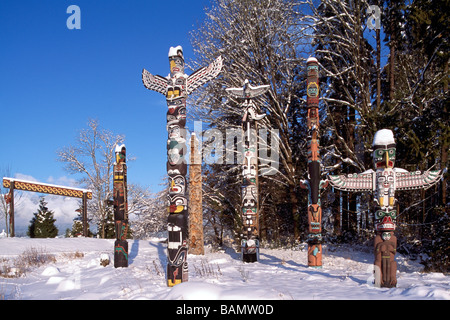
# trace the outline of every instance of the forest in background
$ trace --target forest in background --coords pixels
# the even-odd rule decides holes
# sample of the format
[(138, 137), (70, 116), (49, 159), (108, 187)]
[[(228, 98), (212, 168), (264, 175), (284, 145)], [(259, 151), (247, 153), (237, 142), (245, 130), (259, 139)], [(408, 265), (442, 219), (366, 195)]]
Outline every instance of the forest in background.
[[(259, 112), (268, 115), (258, 123), (261, 128), (278, 129), (278, 135), (267, 140), (278, 143), (279, 162), (275, 175), (262, 174), (268, 165), (259, 159), (259, 193), (260, 235), (263, 246), (295, 248), (302, 244), (307, 237), (307, 191), (300, 187), (300, 181), (306, 177), (307, 154), (306, 103), (306, 59), (312, 55), (319, 60), (320, 88), (320, 153), (322, 161), (322, 180), (328, 175), (358, 173), (373, 168), (372, 141), (376, 131), (385, 128), (393, 130), (397, 145), (395, 166), (410, 171), (448, 168), (449, 136), (448, 106), (449, 22), (449, 1), (410, 1), (212, 0), (210, 7), (205, 9), (206, 17), (190, 35), (195, 56), (186, 58), (191, 71), (211, 63), (219, 54), (225, 59), (221, 75), (188, 97), (188, 123), (202, 121), (204, 133), (210, 128), (224, 133), (228, 130), (241, 129), (242, 110), (239, 102), (227, 96), (225, 88), (242, 86), (246, 78), (253, 85), (271, 85), (268, 93), (255, 99)], [(449, 241), (450, 229), (447, 172), (438, 184), (425, 191), (396, 191), (398, 219), (396, 232), (399, 252), (424, 263), (426, 270), (448, 272), (450, 250)], [(125, 138), (101, 127), (97, 121), (90, 119), (86, 129), (81, 130), (75, 144), (58, 150), (57, 155), (69, 173), (81, 175), (80, 185), (93, 191), (93, 199), (88, 205), (90, 224), (97, 226), (97, 235), (103, 238), (112, 237), (112, 208), (107, 206), (105, 201), (112, 198), (113, 147)], [(203, 210), (205, 239), (217, 247), (231, 241), (239, 243), (241, 235), (241, 163), (209, 163), (204, 159), (202, 168), (203, 184)], [(370, 246), (374, 237), (374, 207), (372, 194), (340, 192), (329, 187), (321, 192), (324, 243), (345, 243)], [(162, 179), (162, 191), (155, 193), (142, 186), (130, 184), (128, 190), (130, 219), (133, 238), (144, 238), (167, 230), (167, 181)], [(205, 133), (202, 140), (204, 154), (212, 150), (217, 142)], [(1, 196), (1, 211), (7, 212), (6, 204)], [(76, 227), (80, 223), (76, 219), (72, 232), (77, 235)], [(220, 151), (226, 156), (226, 148)]]
[[(449, 1), (359, 1), (232, 0), (215, 0), (206, 13), (207, 17), (190, 36), (196, 57), (190, 62), (193, 70), (211, 61), (220, 54), (224, 60), (224, 67), (220, 76), (190, 98), (188, 116), (223, 132), (231, 128), (240, 128), (242, 112), (238, 102), (228, 98), (223, 88), (241, 87), (246, 78), (254, 85), (270, 84), (271, 90), (256, 101), (260, 111), (267, 114), (259, 126), (279, 129), (279, 167), (276, 175), (261, 175), (261, 162), (259, 178), (261, 240), (268, 245), (295, 245), (307, 238), (307, 192), (300, 188), (300, 180), (305, 178), (307, 159), (306, 98), (306, 58), (314, 55), (319, 61), (320, 85), (320, 148), (323, 175), (358, 173), (373, 168), (372, 141), (376, 131), (385, 128), (393, 130), (397, 145), (396, 166), (410, 171), (447, 168), (448, 164), (449, 137), (450, 133), (448, 119)], [(398, 217), (396, 234), (399, 240), (398, 251), (420, 260), (422, 252), (429, 256), (424, 263), (428, 269), (437, 269), (447, 272), (449, 259), (449, 225), (447, 173), (443, 180), (426, 191), (396, 191)], [(206, 228), (213, 236), (213, 240), (220, 245), (226, 235), (238, 239), (240, 234), (240, 204), (241, 170), (239, 164), (203, 164), (203, 205)], [(370, 244), (374, 236), (374, 207), (372, 194), (342, 192), (329, 188), (322, 193), (323, 222), (325, 241)], [(369, 22), (376, 26), (375, 13), (369, 7), (378, 6), (380, 28), (369, 28)], [(204, 138), (204, 147), (213, 142)]]

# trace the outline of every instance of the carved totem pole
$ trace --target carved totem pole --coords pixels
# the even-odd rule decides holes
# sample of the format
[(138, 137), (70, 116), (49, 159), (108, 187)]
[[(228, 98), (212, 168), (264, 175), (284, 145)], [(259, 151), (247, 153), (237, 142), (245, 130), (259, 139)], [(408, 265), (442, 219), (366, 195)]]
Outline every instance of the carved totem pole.
[[(242, 88), (227, 88), (226, 91), (232, 96), (246, 100), (240, 105), (245, 109), (242, 121), (245, 133), (244, 140), (244, 158), (243, 171), (242, 202), (242, 207), (243, 237), (241, 244), (242, 261), (247, 262), (254, 262), (258, 260), (259, 254), (259, 240), (258, 187), (257, 179), (258, 171), (258, 159), (256, 127), (251, 125), (256, 121), (265, 117), (265, 114), (257, 114), (255, 105), (251, 99), (265, 93), (269, 89), (271, 85), (263, 85), (254, 87), (250, 85), (248, 80), (246, 79)], [(252, 136), (252, 130), (256, 133)]]
[(360, 192), (369, 191), (374, 193), (374, 198), (377, 208), (375, 215), (375, 226), (376, 236), (374, 242), (374, 253), (375, 257), (374, 266), (375, 287), (395, 287), (397, 283), (396, 274), (397, 267), (395, 260), (395, 256), (397, 244), (397, 239), (394, 234), (397, 214), (395, 207), (396, 202), (395, 195), (395, 191), (400, 190), (427, 189), (439, 181), (442, 174), (442, 170), (437, 170), (433, 171), (429, 170), (422, 173), (420, 171), (410, 172), (400, 168), (394, 168), (396, 153), (396, 145), (392, 131), (387, 129), (383, 129), (376, 132), (373, 141), (373, 152), (375, 171), (371, 169), (359, 174), (329, 176), (329, 180), (332, 186), (339, 190), (354, 192)]
[(307, 117), (308, 139), (308, 164), (307, 179), (301, 181), (300, 187), (308, 190), (308, 219), (309, 231), (307, 240), (308, 246), (308, 267), (322, 268), (322, 212), (320, 200), (320, 190), (327, 187), (329, 181), (320, 179), (321, 173), (321, 162), (319, 154), (319, 111), (318, 107), (319, 103), (319, 77), (318, 62), (316, 58), (312, 57), (307, 59)]
[(114, 246), (114, 267), (128, 267), (128, 243), (126, 239), (128, 230), (128, 212), (127, 189), (127, 176), (126, 153), (126, 149), (124, 144), (121, 145), (117, 145), (115, 149), (115, 155), (116, 161), (113, 170), (114, 172), (113, 187), (114, 198), (113, 203), (116, 240)]
[(191, 135), (190, 149), (189, 178), (189, 249), (189, 254), (204, 255), (203, 219), (202, 200), (202, 185), (201, 160), (202, 156), (199, 150), (199, 142), (194, 132)]
[(170, 75), (166, 77), (150, 74), (145, 68), (142, 73), (143, 84), (147, 89), (155, 91), (165, 95), (168, 108), (167, 117), (167, 128), (168, 132), (167, 151), (168, 160), (167, 165), (167, 171), (169, 178), (168, 213), (168, 246), (167, 283), (170, 287), (188, 280), (187, 249), (188, 215), (188, 205), (186, 177), (187, 170), (186, 151), (186, 102), (187, 96), (200, 86), (217, 76), (220, 72), (222, 67), (222, 60), (220, 56), (207, 67), (203, 67), (189, 76), (184, 73), (185, 63), (181, 46), (169, 48)]

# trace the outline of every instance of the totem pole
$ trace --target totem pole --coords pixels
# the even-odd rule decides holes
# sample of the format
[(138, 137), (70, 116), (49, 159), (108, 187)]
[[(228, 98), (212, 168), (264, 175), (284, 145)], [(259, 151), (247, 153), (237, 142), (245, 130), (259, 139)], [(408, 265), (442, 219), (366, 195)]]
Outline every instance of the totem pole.
[(189, 178), (189, 242), (189, 254), (200, 255), (204, 255), (203, 219), (202, 196), (202, 192), (201, 155), (199, 151), (199, 142), (194, 132), (191, 135), (190, 149)]
[(241, 253), (243, 262), (254, 262), (258, 260), (259, 256), (259, 240), (258, 187), (257, 178), (258, 172), (258, 163), (257, 156), (258, 156), (256, 135), (251, 135), (252, 129), (256, 133), (257, 128), (251, 124), (265, 117), (265, 114), (257, 114), (255, 105), (251, 99), (265, 93), (269, 89), (271, 85), (263, 85), (254, 87), (250, 85), (248, 80), (246, 79), (242, 88), (227, 88), (226, 91), (231, 95), (237, 98), (246, 99), (241, 105), (245, 111), (242, 119), (243, 127), (245, 133), (244, 140), (244, 163), (242, 167), (243, 171), (242, 199), (242, 206), (243, 238), (241, 241)]
[(316, 58), (312, 57), (307, 59), (307, 117), (308, 139), (308, 160), (307, 179), (301, 181), (300, 187), (308, 190), (308, 207), (307, 211), (308, 217), (308, 267), (322, 268), (322, 212), (320, 200), (320, 190), (326, 188), (328, 184), (328, 180), (320, 180), (321, 172), (321, 163), (319, 153), (319, 111), (318, 107), (319, 101), (319, 79), (318, 62)]
[(220, 56), (207, 67), (203, 67), (189, 76), (184, 73), (185, 63), (181, 46), (171, 47), (169, 51), (170, 75), (163, 77), (158, 75), (154, 76), (144, 69), (142, 73), (142, 82), (147, 89), (155, 91), (165, 95), (168, 108), (167, 119), (168, 140), (167, 145), (167, 171), (169, 178), (168, 213), (168, 246), (167, 283), (170, 287), (188, 280), (187, 250), (188, 212), (187, 186), (186, 182), (187, 164), (185, 157), (186, 153), (186, 102), (187, 96), (200, 86), (217, 76), (220, 72), (222, 67), (222, 60)]
[(113, 170), (114, 171), (113, 188), (114, 199), (113, 201), (115, 228), (116, 240), (114, 244), (114, 267), (128, 267), (128, 243), (126, 239), (128, 228), (128, 212), (127, 189), (127, 176), (126, 153), (126, 149), (124, 144), (120, 145), (116, 145), (115, 152), (115, 162)]
[(422, 173), (420, 171), (410, 172), (400, 168), (394, 168), (394, 164), (396, 156), (396, 145), (392, 131), (387, 129), (383, 129), (376, 132), (373, 141), (373, 152), (375, 171), (371, 169), (359, 174), (339, 175), (329, 176), (329, 180), (332, 186), (339, 190), (354, 192), (374, 192), (374, 200), (377, 207), (375, 214), (375, 228), (376, 236), (374, 242), (374, 253), (375, 257), (374, 266), (375, 287), (395, 287), (397, 282), (396, 275), (397, 265), (396, 267), (395, 256), (397, 244), (397, 239), (394, 234), (397, 214), (395, 207), (396, 202), (395, 195), (395, 191), (399, 190), (426, 189), (437, 183), (442, 175), (442, 170), (437, 170), (433, 171), (429, 170)]

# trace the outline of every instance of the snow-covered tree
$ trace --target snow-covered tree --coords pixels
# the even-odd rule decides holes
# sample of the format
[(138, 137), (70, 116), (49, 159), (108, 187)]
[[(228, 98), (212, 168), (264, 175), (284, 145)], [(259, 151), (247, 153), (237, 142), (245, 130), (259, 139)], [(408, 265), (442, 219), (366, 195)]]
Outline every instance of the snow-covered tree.
[(30, 238), (55, 238), (58, 234), (58, 229), (55, 225), (55, 220), (53, 215), (53, 211), (51, 211), (46, 207), (47, 203), (44, 197), (41, 197), (39, 203), (39, 208), (30, 222), (27, 233)]
[[(292, 228), (298, 237), (298, 200), (297, 187), (301, 178), (296, 169), (304, 165), (299, 162), (298, 134), (303, 134), (292, 130), (292, 116), (301, 106), (303, 89), (299, 74), (303, 72), (302, 64), (308, 56), (303, 51), (308, 49), (307, 43), (309, 26), (308, 22), (302, 20), (299, 2), (294, 0), (242, 0), (238, 1), (224, 0), (216, 0), (206, 13), (207, 17), (203, 23), (192, 35), (192, 43), (196, 56), (192, 67), (200, 66), (220, 55), (224, 58), (224, 66), (220, 76), (208, 84), (191, 97), (190, 105), (195, 106), (189, 113), (195, 120), (199, 120), (224, 133), (228, 130), (241, 128), (242, 111), (239, 107), (239, 101), (226, 95), (224, 88), (241, 87), (245, 79), (249, 79), (252, 85), (271, 85), (268, 93), (259, 97), (255, 101), (260, 108), (259, 112), (269, 115), (259, 122), (259, 126), (279, 130), (279, 165), (276, 174), (264, 177), (279, 186), (278, 190), (283, 193), (284, 205), (290, 208)], [(240, 167), (235, 165), (218, 165), (215, 174), (219, 180), (219, 176), (240, 177)], [(204, 190), (204, 194), (213, 202), (219, 199), (232, 199), (220, 195), (224, 190), (214, 189), (209, 184), (210, 190)], [(233, 188), (238, 195), (240, 180), (228, 181), (228, 189)]]
[(104, 238), (105, 234), (104, 228), (108, 211), (104, 201), (112, 197), (112, 181), (113, 167), (115, 162), (114, 149), (116, 145), (124, 141), (124, 136), (115, 134), (110, 131), (100, 127), (98, 121), (90, 119), (88, 122), (88, 128), (80, 131), (75, 145), (65, 146), (57, 152), (58, 157), (58, 161), (65, 163), (65, 169), (71, 174), (79, 174), (79, 183), (84, 187), (92, 190), (93, 194), (93, 199), (88, 202), (88, 215), (92, 218), (94, 222), (99, 222), (99, 231), (100, 237)]
[[(80, 209), (76, 210), (79, 214), (73, 219), (72, 228), (67, 230), (66, 233), (66, 237), (81, 237), (83, 234), (83, 225), (81, 213), (81, 206)], [(87, 223), (88, 237), (92, 237), (93, 235), (89, 227), (89, 220)]]
[[(149, 190), (137, 185), (135, 185), (128, 189), (129, 193), (129, 205), (130, 207), (129, 212), (134, 214), (134, 218), (129, 221), (133, 229), (133, 237), (137, 239), (142, 239), (147, 237), (154, 236), (161, 232), (165, 232), (167, 229), (167, 202), (168, 190), (165, 188), (156, 194), (149, 191)], [(167, 180), (165, 180), (163, 185), (165, 186)]]

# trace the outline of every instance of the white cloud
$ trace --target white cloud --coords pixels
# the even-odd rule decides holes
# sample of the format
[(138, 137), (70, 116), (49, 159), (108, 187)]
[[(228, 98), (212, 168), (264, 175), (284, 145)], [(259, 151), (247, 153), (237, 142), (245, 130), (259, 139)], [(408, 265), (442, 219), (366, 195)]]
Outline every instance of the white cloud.
[(14, 177), (14, 178), (18, 179), (25, 180), (33, 182), (39, 182), (38, 180), (33, 177), (29, 175), (18, 173), (16, 173)]

